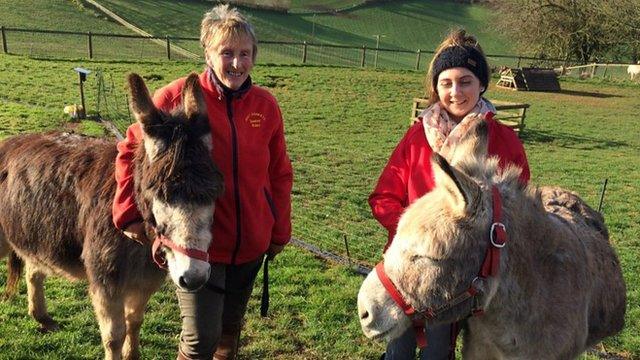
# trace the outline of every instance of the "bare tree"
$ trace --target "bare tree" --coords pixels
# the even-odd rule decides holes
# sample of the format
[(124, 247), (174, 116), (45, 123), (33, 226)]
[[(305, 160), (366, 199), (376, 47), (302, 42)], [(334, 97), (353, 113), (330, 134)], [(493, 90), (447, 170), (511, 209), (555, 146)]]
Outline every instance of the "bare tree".
[(500, 31), (510, 35), (516, 42), (521, 51), (539, 56), (575, 59), (584, 63), (603, 59), (614, 51), (619, 51), (627, 46), (627, 56), (632, 56), (634, 48), (637, 57), (640, 29), (640, 4), (635, 0), (492, 0), (492, 6), (496, 9), (495, 25)]
[(612, 0), (608, 1), (603, 1), (601, 5), (611, 31), (618, 34), (618, 50), (625, 53), (633, 62), (637, 62), (640, 58), (640, 2), (637, 0)]

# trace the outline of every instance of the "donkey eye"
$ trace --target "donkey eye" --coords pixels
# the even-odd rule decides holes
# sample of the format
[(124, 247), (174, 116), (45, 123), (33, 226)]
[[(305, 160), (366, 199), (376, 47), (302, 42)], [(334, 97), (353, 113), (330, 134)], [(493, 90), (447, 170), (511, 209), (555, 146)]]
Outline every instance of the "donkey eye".
[(425, 255), (413, 255), (410, 257), (410, 261), (413, 263), (423, 260), (427, 260), (433, 262), (437, 262), (441, 260)]

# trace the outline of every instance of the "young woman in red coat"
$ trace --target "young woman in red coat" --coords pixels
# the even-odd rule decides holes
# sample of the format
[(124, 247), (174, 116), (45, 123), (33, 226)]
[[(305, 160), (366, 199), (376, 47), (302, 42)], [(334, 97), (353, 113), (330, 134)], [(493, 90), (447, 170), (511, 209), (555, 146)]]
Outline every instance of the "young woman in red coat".
[[(514, 164), (522, 168), (521, 180), (526, 183), (530, 176), (525, 150), (514, 131), (494, 120), (495, 108), (491, 103), (482, 97), (489, 84), (489, 67), (484, 53), (474, 37), (466, 34), (465, 30), (457, 30), (448, 35), (436, 51), (428, 72), (426, 82), (430, 106), (422, 112), (417, 121), (408, 131), (394, 150), (378, 181), (377, 186), (368, 199), (374, 216), (388, 231), (389, 235), (385, 250), (393, 240), (400, 215), (414, 201), (433, 189), (434, 183), (430, 160), (431, 154), (435, 151), (445, 156), (472, 124), (478, 121), (486, 121), (489, 129), (488, 155), (500, 157), (499, 164), (502, 168), (509, 164)], [(451, 340), (452, 325), (448, 324), (427, 329), (427, 346), (420, 355), (420, 360), (449, 359), (454, 345)], [(403, 335), (388, 344), (385, 359), (390, 360), (402, 360), (415, 359), (416, 343), (412, 328)]]
[[(237, 10), (221, 4), (205, 14), (201, 27), (201, 43), (204, 49), (207, 67), (198, 80), (202, 89), (210, 124), (213, 160), (224, 176), (225, 193), (216, 200), (212, 233), (213, 240), (208, 252), (211, 271), (208, 283), (196, 291), (177, 289), (182, 321), (178, 359), (235, 359), (242, 322), (254, 281), (265, 253), (271, 257), (279, 253), (291, 238), (291, 207), (292, 167), (286, 151), (282, 116), (275, 98), (266, 90), (252, 84), (250, 74), (256, 57), (257, 43), (253, 28)], [(118, 144), (119, 153), (116, 160), (116, 178), (118, 186), (113, 208), (113, 219), (116, 226), (132, 239), (143, 242), (148, 241), (133, 196), (133, 155), (142, 138), (142, 129), (135, 123), (127, 131), (127, 138)], [(156, 91), (153, 99), (156, 107), (168, 113), (181, 103), (181, 93), (185, 78), (181, 78)]]

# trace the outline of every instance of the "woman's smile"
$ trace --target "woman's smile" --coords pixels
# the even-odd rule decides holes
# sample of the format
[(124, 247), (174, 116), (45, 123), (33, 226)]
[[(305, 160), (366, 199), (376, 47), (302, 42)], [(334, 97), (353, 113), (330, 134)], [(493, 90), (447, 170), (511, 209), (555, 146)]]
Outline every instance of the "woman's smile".
[(479, 79), (469, 69), (460, 67), (451, 68), (441, 72), (438, 77), (437, 90), (441, 104), (453, 120), (459, 122), (474, 108), (480, 97), (481, 91), (481, 87)]

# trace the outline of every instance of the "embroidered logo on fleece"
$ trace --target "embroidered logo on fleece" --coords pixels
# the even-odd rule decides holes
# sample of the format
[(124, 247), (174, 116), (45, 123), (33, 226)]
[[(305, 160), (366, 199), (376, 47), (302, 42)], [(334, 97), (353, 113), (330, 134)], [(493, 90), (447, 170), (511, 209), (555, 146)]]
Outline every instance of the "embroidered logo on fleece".
[(256, 128), (261, 127), (262, 120), (263, 122), (265, 118), (266, 117), (262, 114), (253, 112), (255, 113), (251, 113), (245, 118), (245, 122), (249, 123), (251, 127)]

